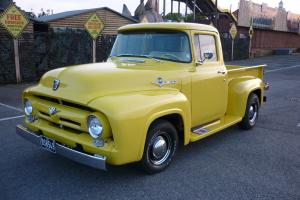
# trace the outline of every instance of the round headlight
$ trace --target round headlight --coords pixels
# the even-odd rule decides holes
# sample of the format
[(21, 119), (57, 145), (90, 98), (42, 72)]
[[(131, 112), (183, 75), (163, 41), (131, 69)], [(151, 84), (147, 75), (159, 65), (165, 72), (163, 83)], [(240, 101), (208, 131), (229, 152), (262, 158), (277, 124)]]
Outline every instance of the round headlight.
[(32, 103), (28, 100), (26, 98), (24, 106), (24, 111), (26, 115), (31, 115), (33, 110)]
[(91, 136), (91, 137), (95, 138), (95, 139), (100, 137), (102, 134), (103, 130), (103, 126), (99, 119), (96, 117), (91, 115), (91, 116), (88, 117), (88, 129), (89, 133)]

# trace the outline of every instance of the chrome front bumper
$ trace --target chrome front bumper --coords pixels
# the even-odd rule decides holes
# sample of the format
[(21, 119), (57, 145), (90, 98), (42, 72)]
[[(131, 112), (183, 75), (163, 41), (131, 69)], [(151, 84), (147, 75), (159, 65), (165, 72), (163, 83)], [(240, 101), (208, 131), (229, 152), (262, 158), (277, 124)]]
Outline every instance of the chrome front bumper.
[[(100, 156), (94, 156), (84, 153), (75, 150), (64, 146), (57, 143), (55, 143), (56, 153), (57, 154), (61, 155), (69, 159), (88, 166), (103, 170), (106, 170), (106, 157)], [(41, 146), (40, 141), (40, 136), (30, 131), (26, 128), (20, 125), (19, 124), (16, 128), (16, 133), (25, 139), (39, 146)]]

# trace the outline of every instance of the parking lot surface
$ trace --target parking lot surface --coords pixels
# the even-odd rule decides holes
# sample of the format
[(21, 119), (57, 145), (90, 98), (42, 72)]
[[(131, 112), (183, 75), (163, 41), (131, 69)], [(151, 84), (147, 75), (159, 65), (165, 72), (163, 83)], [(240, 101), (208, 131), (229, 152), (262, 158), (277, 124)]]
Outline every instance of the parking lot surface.
[(213, 136), (189, 145), (180, 149), (172, 165), (164, 172), (154, 175), (147, 175), (135, 164), (118, 167), (111, 167), (107, 172), (93, 169), (44, 151), (24, 140), (15, 134), (15, 126), (23, 121), (23, 115), (21, 101), (21, 91), (29, 85), (0, 85), (0, 199), (6, 200), (15, 199), (135, 199), (245, 199), (300, 199), (300, 55), (292, 55), (290, 56), (272, 56), (263, 58), (233, 62), (233, 64), (253, 65), (260, 64), (267, 64), (265, 78), (271, 85), (270, 91), (267, 92), (268, 101), (262, 108), (258, 124), (253, 130), (244, 131), (234, 126)]

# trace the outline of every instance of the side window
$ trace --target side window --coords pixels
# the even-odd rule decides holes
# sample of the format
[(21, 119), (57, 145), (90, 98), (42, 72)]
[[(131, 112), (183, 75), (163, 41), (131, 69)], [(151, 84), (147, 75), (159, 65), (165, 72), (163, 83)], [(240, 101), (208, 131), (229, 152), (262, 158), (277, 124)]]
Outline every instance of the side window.
[(199, 35), (194, 35), (195, 48), (195, 52), (197, 61), (198, 61), (202, 60), (201, 55), (200, 46)]
[(214, 36), (210, 35), (202, 35), (198, 34), (200, 35), (194, 35), (195, 47), (196, 47), (195, 52), (196, 50), (197, 60), (199, 61), (204, 59), (204, 53), (212, 53), (213, 55), (213, 57), (205, 62), (213, 62), (218, 60), (217, 56), (216, 47), (216, 42)]

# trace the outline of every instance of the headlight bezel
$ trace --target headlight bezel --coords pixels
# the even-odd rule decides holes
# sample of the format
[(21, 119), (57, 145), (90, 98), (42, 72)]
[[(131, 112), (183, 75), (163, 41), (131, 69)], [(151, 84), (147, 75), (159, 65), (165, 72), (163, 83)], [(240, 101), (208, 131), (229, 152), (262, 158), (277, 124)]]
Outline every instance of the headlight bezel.
[(24, 111), (27, 116), (28, 116), (32, 115), (33, 111), (33, 109), (32, 102), (28, 99), (24, 99)]
[[(97, 116), (93, 115), (89, 115), (87, 119), (87, 127), (89, 134), (92, 138), (96, 139), (100, 138), (103, 134), (104, 130), (103, 123)], [(95, 127), (95, 125), (96, 125), (99, 127)], [(94, 127), (90, 127), (93, 125)], [(91, 124), (92, 123), (94, 124)], [(97, 130), (98, 129), (100, 130)]]

